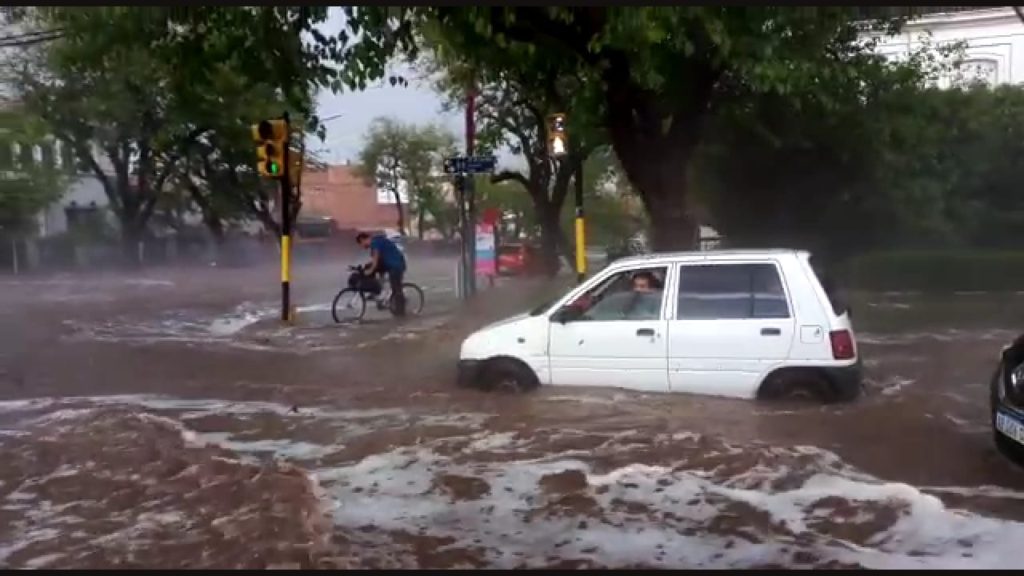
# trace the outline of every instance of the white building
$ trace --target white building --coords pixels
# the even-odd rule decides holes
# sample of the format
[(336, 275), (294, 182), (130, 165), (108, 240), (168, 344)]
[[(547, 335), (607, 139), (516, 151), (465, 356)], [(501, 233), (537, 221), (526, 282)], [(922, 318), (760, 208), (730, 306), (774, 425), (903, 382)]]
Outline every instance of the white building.
[[(68, 230), (68, 217), (74, 218), (76, 213), (88, 213), (94, 211), (103, 211), (109, 203), (101, 183), (94, 174), (80, 172), (72, 179), (63, 197), (43, 211), (38, 218), (38, 231), (41, 236), (59, 234)], [(64, 147), (62, 142), (52, 138), (27, 150), (23, 143), (18, 142), (0, 128), (0, 171), (17, 170), (24, 162), (51, 163), (57, 168), (74, 170), (76, 164), (70, 151)], [(0, 7), (0, 37), (14, 37), (25, 32), (24, 28), (9, 21), (10, 7)], [(0, 108), (10, 110), (19, 107), (13, 89), (0, 79)], [(16, 48), (0, 48), (0, 60), (12, 57)], [(111, 170), (103, 155), (97, 154), (96, 158), (105, 171)], [(107, 220), (113, 221), (108, 213)]]
[(939, 84), (944, 87), (967, 80), (981, 80), (991, 85), (1004, 84), (1019, 84), (1024, 82), (1024, 24), (1012, 7), (987, 8), (935, 7), (928, 9), (933, 12), (908, 22), (898, 36), (880, 38), (878, 49), (880, 53), (895, 58), (903, 57), (921, 47), (926, 40), (936, 47), (958, 42), (966, 43), (963, 63), (959, 71), (942, 78)]

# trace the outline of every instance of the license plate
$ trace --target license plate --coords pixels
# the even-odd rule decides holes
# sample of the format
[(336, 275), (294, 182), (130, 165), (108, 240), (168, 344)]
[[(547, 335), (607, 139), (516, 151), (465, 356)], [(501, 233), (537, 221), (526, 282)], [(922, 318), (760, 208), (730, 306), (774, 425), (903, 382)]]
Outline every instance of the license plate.
[(1024, 445), (1024, 424), (1013, 417), (1003, 412), (998, 412), (996, 418), (996, 427), (999, 432), (1021, 444)]

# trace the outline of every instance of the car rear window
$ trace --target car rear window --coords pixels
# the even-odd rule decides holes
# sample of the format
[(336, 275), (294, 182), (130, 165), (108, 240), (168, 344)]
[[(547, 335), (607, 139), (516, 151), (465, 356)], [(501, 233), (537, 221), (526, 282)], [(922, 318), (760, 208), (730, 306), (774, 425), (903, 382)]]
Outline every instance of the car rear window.
[(787, 297), (775, 264), (714, 264), (710, 265), (688, 265), (681, 267), (677, 311), (677, 318), (683, 320), (790, 318)]
[(834, 274), (826, 264), (820, 260), (812, 256), (809, 260), (812, 269), (819, 283), (822, 287), (826, 294), (833, 310), (836, 315), (840, 316), (849, 311), (849, 307), (845, 292), (840, 286), (837, 281)]

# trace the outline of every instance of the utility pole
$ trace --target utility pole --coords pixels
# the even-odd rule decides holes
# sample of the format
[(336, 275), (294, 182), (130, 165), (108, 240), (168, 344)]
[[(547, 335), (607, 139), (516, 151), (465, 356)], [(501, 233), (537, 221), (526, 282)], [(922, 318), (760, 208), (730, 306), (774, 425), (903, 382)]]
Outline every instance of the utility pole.
[(280, 240), (281, 256), (282, 320), (287, 323), (292, 320), (290, 301), (290, 283), (291, 223), (290, 212), (291, 188), (289, 158), (290, 124), (287, 111), (280, 119), (264, 120), (252, 126), (252, 138), (258, 143), (257, 152), (257, 171), (261, 177), (279, 180), (281, 213)]
[(581, 159), (577, 167), (575, 178), (575, 228), (576, 260), (577, 282), (582, 283), (585, 277), (587, 263), (585, 241), (585, 225), (583, 196), (584, 192), (583, 175), (583, 161)]
[(285, 135), (282, 152), (283, 158), (283, 174), (280, 180), (281, 206), (281, 273), (282, 295), (282, 321), (288, 323), (293, 321), (290, 302), (291, 234), (291, 216), (290, 211), (291, 207), (290, 152), (290, 120), (287, 110), (282, 115), (285, 127)]
[[(583, 162), (581, 157), (574, 176), (575, 184), (575, 262), (578, 283), (582, 283), (585, 277), (586, 268), (585, 224), (583, 197)], [(562, 113), (557, 113), (549, 116), (546, 123), (547, 133), (547, 148), (549, 156), (557, 162), (564, 162), (569, 153), (569, 144), (566, 123), (566, 115)]]
[[(466, 286), (465, 294), (470, 297), (475, 296), (476, 292), (476, 221), (475, 188), (474, 175), (466, 174), (463, 178), (465, 207), (464, 236), (464, 244), (466, 268), (465, 278)], [(473, 157), (475, 145), (475, 86), (471, 83), (466, 94), (465, 128), (466, 132), (466, 157)]]

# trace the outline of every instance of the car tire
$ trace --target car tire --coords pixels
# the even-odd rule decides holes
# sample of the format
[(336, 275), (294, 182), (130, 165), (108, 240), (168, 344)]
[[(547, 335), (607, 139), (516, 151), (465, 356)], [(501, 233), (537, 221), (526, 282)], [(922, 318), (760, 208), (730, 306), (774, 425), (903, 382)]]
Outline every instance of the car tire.
[(540, 383), (534, 371), (521, 362), (510, 358), (496, 358), (486, 362), (481, 371), (479, 385), (481, 389), (488, 392), (509, 393), (513, 394), (530, 392), (539, 387)]
[(785, 400), (810, 401), (826, 404), (838, 402), (844, 399), (842, 395), (825, 375), (815, 370), (786, 370), (770, 375), (761, 387), (758, 395), (762, 400), (777, 401)]

